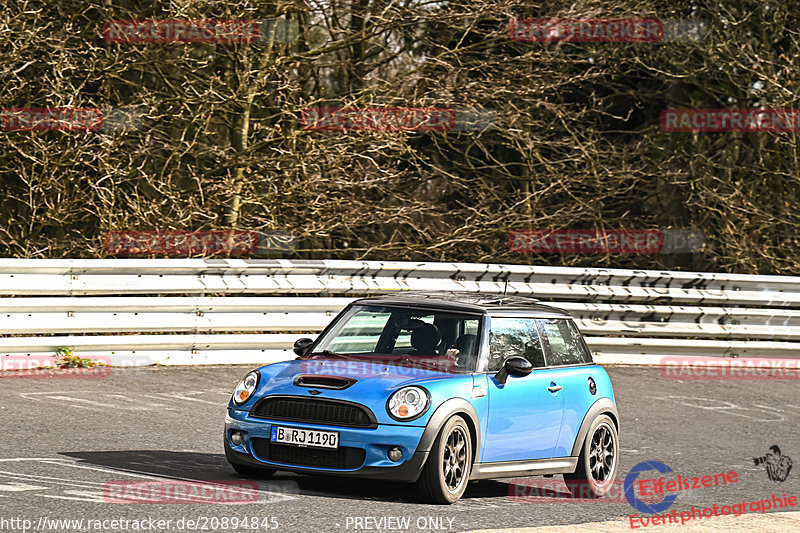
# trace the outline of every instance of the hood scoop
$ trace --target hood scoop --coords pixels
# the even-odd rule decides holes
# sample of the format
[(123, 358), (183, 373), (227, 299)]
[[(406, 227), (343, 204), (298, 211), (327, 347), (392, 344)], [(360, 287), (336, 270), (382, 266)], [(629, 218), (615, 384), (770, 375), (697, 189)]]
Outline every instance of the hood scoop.
[(337, 376), (319, 375), (301, 375), (294, 379), (294, 386), (313, 388), (317, 388), (341, 390), (349, 387), (358, 381), (355, 379)]

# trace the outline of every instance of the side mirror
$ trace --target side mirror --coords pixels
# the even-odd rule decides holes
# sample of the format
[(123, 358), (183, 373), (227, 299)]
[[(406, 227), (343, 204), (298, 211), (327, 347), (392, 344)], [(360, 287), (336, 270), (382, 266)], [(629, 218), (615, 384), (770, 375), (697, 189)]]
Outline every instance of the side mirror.
[(532, 372), (533, 368), (532, 364), (525, 358), (518, 356), (514, 356), (507, 359), (499, 372), (495, 376), (500, 384), (505, 384), (509, 375), (521, 377), (527, 376)]
[(301, 338), (294, 342), (293, 349), (295, 354), (302, 357), (307, 353), (314, 341), (309, 338)]

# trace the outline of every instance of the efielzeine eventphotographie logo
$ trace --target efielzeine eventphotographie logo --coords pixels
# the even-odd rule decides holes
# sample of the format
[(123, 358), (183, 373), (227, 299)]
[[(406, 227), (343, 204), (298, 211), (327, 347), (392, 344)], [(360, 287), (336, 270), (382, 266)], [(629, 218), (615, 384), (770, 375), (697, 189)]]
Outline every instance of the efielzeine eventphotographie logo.
[(764, 465), (768, 477), (771, 481), (778, 482), (782, 482), (787, 479), (792, 468), (792, 459), (786, 455), (782, 455), (781, 451), (778, 445), (772, 445), (764, 456), (752, 458), (755, 466)]

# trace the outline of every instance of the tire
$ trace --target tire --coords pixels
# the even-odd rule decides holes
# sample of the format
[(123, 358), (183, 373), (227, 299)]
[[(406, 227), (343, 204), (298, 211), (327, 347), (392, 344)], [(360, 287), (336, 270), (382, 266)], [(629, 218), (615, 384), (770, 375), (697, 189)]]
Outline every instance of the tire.
[(274, 469), (253, 467), (239, 464), (231, 463), (232, 467), (240, 476), (251, 479), (266, 479), (272, 477), (278, 471)]
[(606, 415), (601, 415), (595, 419), (588, 431), (579, 456), (577, 467), (574, 473), (562, 475), (571, 493), (574, 498), (599, 498), (608, 494), (614, 482), (618, 466), (619, 446), (617, 429), (612, 419)]
[(418, 485), (426, 500), (439, 504), (452, 504), (459, 500), (465, 491), (469, 481), (472, 463), (472, 446), (469, 428), (463, 418), (459, 416), (454, 416), (447, 421), (442, 428), (434, 444), (418, 481)]

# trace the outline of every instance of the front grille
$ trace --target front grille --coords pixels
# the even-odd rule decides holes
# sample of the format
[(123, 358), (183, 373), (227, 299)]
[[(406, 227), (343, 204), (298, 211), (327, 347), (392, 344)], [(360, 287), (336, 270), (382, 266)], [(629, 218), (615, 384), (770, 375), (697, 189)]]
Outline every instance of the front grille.
[(254, 453), (260, 458), (267, 461), (289, 465), (309, 467), (339, 469), (357, 469), (363, 465), (365, 457), (365, 450), (360, 448), (346, 447), (340, 447), (336, 449), (329, 449), (298, 447), (271, 443), (268, 439), (258, 438), (252, 438), (252, 445)]
[(253, 407), (251, 413), (253, 417), (328, 425), (354, 427), (377, 427), (377, 422), (372, 412), (362, 406), (348, 402), (331, 400), (294, 397), (277, 396), (264, 398)]

